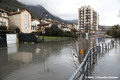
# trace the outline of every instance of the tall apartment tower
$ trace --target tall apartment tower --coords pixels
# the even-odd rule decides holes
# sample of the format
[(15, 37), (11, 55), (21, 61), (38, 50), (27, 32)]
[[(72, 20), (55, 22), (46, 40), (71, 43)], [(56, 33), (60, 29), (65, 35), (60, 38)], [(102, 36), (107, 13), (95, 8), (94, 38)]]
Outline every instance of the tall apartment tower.
[(89, 6), (82, 6), (82, 7), (78, 9), (78, 23), (79, 27), (82, 31), (87, 32), (93, 33), (98, 30), (99, 18), (99, 16), (97, 12)]

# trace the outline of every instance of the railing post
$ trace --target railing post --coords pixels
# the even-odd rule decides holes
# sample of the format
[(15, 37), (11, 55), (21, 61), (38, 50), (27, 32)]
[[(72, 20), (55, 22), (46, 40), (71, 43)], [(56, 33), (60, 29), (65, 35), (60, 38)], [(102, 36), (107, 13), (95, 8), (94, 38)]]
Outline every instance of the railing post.
[(88, 77), (88, 56), (87, 59), (87, 63), (86, 61), (87, 69), (87, 79)]
[(114, 46), (114, 40), (113, 42), (113, 48)]
[(89, 55), (90, 59), (90, 68), (91, 66), (91, 49), (89, 53), (90, 57)]
[(93, 48), (93, 64), (95, 64), (94, 59), (94, 45)]
[(103, 46), (103, 42), (102, 45), (102, 54), (103, 52), (103, 48), (104, 50)]
[[(83, 73), (85, 77), (85, 61), (82, 67), (82, 75)], [(84, 79), (83, 78), (83, 80), (84, 80)]]
[(107, 50), (107, 44), (105, 44), (105, 50)]
[(99, 53), (101, 53), (101, 47), (99, 43)]

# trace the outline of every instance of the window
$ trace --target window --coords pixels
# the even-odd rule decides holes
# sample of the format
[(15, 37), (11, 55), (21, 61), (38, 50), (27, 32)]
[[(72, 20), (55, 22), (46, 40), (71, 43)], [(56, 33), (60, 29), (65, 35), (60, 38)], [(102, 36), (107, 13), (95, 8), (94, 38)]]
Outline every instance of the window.
[(18, 16), (19, 15), (16, 15), (16, 19)]
[(3, 22), (4, 26), (6, 23), (7, 22)]
[(11, 20), (11, 16), (9, 16), (10, 21)]
[(26, 16), (25, 14), (25, 18), (28, 18), (27, 14)]
[(25, 27), (28, 27), (28, 21), (25, 21), (24, 23)]
[(18, 21), (16, 21), (16, 26), (18, 26)]
[(0, 11), (0, 16), (2, 16), (2, 13)]
[(11, 26), (11, 21), (9, 23)]
[(15, 25), (15, 22), (13, 22), (13, 25)]
[(14, 19), (14, 16), (11, 17)]

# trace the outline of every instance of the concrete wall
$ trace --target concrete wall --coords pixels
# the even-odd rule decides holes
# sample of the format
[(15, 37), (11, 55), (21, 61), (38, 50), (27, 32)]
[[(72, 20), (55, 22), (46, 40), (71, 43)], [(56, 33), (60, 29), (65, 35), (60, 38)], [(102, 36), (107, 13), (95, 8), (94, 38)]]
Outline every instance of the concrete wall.
[(16, 44), (17, 42), (17, 35), (15, 34), (6, 34), (7, 40), (7, 45), (12, 44)]
[(0, 34), (0, 48), (5, 47), (7, 47), (6, 36), (6, 34)]

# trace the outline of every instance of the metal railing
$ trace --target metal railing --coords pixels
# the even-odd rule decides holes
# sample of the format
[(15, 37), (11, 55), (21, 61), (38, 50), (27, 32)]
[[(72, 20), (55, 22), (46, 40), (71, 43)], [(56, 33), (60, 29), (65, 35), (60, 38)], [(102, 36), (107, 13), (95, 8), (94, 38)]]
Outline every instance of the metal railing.
[(85, 80), (86, 76), (88, 79), (88, 72), (89, 68), (91, 68), (95, 63), (95, 61), (97, 58), (98, 53), (101, 53), (102, 50), (102, 52), (113, 48), (111, 47), (114, 47), (114, 42), (112, 39), (111, 42), (107, 43), (103, 43), (99, 44), (96, 46), (94, 46), (90, 49), (88, 51), (85, 57), (80, 65), (77, 69), (69, 79), (70, 80)]

